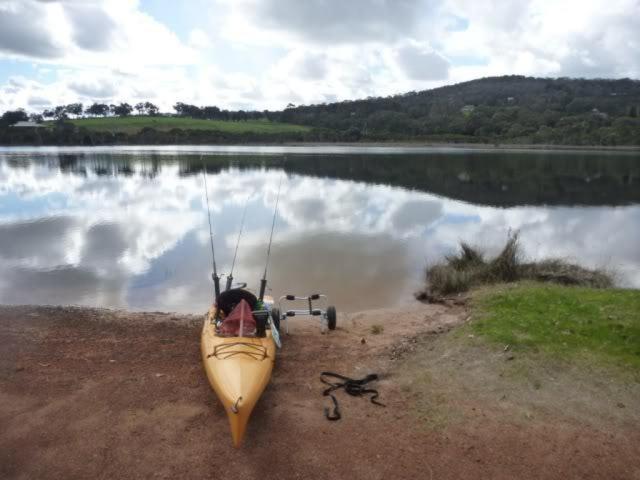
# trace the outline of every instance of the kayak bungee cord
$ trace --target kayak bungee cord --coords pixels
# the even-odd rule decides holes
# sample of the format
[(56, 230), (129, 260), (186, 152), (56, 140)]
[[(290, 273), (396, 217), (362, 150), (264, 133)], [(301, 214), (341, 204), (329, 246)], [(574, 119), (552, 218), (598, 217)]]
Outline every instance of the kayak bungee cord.
[(203, 161), (203, 173), (205, 194), (206, 200), (208, 219), (210, 238), (210, 243), (212, 255), (212, 262), (213, 270), (212, 277), (214, 284), (214, 290), (215, 296), (214, 300), (217, 299), (220, 294), (220, 286), (219, 284), (220, 278), (217, 273), (213, 237), (211, 218), (209, 203), (207, 182), (206, 167)]
[(278, 208), (279, 198), (282, 184), (283, 176), (281, 176), (279, 183), (273, 217), (272, 224), (269, 241), (267, 252), (266, 262), (263, 277), (260, 282), (259, 300), (263, 302), (267, 281), (267, 270), (268, 268), (270, 255), (273, 236), (276, 219)]
[(230, 290), (232, 285), (233, 277), (233, 273), (237, 255), (240, 241), (242, 234), (248, 205), (251, 194), (249, 194), (246, 199), (241, 220), (241, 222), (238, 236), (234, 254), (231, 269), (229, 274), (227, 277), (226, 290)]
[[(214, 351), (206, 356), (208, 358), (215, 357), (224, 360), (237, 355), (246, 355), (258, 360), (263, 360), (268, 357), (267, 349), (263, 346), (247, 342), (235, 342), (231, 343), (227, 343), (214, 347)], [(243, 347), (243, 348), (234, 350), (235, 347)]]

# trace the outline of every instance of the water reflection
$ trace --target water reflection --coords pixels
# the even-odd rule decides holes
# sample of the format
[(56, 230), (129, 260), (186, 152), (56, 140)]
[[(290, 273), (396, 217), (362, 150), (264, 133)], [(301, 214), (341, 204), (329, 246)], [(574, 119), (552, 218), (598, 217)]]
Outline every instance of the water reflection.
[(234, 277), (256, 284), (264, 267), (266, 246), (279, 180), (284, 176), (271, 269), (271, 285), (274, 294), (325, 291), (342, 311), (374, 308), (404, 301), (420, 286), (425, 263), (450, 252), (461, 238), (491, 249), (503, 243), (509, 230), (520, 229), (526, 253), (533, 257), (558, 256), (577, 260), (590, 266), (606, 266), (615, 269), (624, 285), (640, 286), (640, 248), (636, 245), (640, 226), (640, 174), (637, 160), (631, 156), (558, 155), (515, 158), (506, 154), (492, 159), (484, 154), (439, 153), (429, 156), (351, 156), (301, 155), (199, 157), (153, 153), (118, 155), (78, 152), (61, 154), (0, 154), (0, 303), (84, 304), (126, 308), (201, 312), (211, 300), (210, 256), (201, 171), (206, 164), (219, 271), (228, 272), (245, 199), (249, 194), (248, 214)]

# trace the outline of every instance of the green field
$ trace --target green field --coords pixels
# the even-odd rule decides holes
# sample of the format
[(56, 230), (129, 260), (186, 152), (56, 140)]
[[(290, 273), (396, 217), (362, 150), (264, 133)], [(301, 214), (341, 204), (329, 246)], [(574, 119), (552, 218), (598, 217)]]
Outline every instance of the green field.
[(86, 118), (69, 120), (78, 127), (84, 127), (96, 131), (102, 131), (121, 132), (129, 134), (135, 133), (146, 127), (152, 128), (161, 131), (167, 131), (175, 128), (185, 130), (212, 130), (233, 133), (285, 133), (306, 132), (311, 129), (305, 126), (273, 122), (265, 120), (231, 121), (197, 119), (180, 117), (170, 117), (131, 116), (127, 117)]
[(469, 326), (474, 334), (506, 346), (515, 351), (528, 351), (545, 353), (561, 357), (598, 358), (606, 362), (636, 369), (640, 367), (640, 290), (574, 288), (550, 284), (524, 283), (511, 287), (494, 287), (479, 291), (474, 296), (474, 320)]

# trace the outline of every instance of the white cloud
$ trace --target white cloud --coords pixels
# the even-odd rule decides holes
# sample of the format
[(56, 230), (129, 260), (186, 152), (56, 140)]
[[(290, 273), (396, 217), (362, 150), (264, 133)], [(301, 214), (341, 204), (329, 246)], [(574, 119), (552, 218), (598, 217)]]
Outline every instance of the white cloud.
[(283, 39), (294, 39), (323, 45), (330, 44), (349, 44), (366, 42), (381, 43), (397, 40), (411, 34), (421, 21), (421, 14), (428, 14), (437, 1), (417, 0), (352, 0), (348, 1), (326, 0), (228, 0), (231, 21), (226, 31), (230, 35), (250, 33), (254, 34), (263, 33), (267, 39), (271, 35), (279, 36)]
[(57, 12), (40, 3), (27, 0), (23, 2), (4, 2), (0, 4), (0, 52), (11, 55), (41, 58), (61, 58), (64, 53), (62, 46), (57, 42), (55, 32), (49, 27), (57, 21)]
[(123, 70), (137, 70), (141, 67), (163, 65), (183, 65), (195, 62), (195, 53), (180, 41), (176, 34), (140, 9), (137, 0), (97, 0), (90, 2), (57, 1), (41, 2), (34, 0), (5, 0), (0, 6), (0, 51), (9, 57), (32, 58), (39, 62), (47, 62), (77, 69), (85, 67), (106, 67)]
[(107, 51), (111, 45), (117, 25), (113, 18), (100, 6), (88, 4), (67, 4), (64, 10), (70, 21), (72, 29), (72, 38), (75, 44), (82, 49), (94, 51)]
[[(574, 0), (553, 1), (549, 0), (524, 0), (520, 2), (475, 2), (471, 0), (447, 0), (447, 8), (452, 12), (467, 19), (469, 23), (469, 29), (450, 33), (442, 42), (445, 55), (472, 55), (488, 59), (488, 64), (478, 69), (471, 69), (472, 74), (484, 71), (485, 75), (502, 74), (523, 74), (535, 76), (565, 75), (591, 77), (598, 76), (611, 77), (640, 77), (640, 43), (634, 40), (640, 28), (640, 2), (636, 0), (592, 0), (588, 1)], [(458, 72), (454, 69), (454, 78), (464, 78)]]
[(394, 52), (398, 63), (408, 77), (414, 80), (444, 80), (448, 78), (449, 70), (450, 66), (448, 61), (428, 46), (415, 43), (411, 43), (401, 46)]
[(206, 49), (212, 47), (213, 43), (209, 35), (204, 31), (200, 29), (195, 29), (190, 32), (189, 37), (189, 44), (194, 47), (198, 49)]
[[(306, 0), (211, 0), (181, 33), (168, 28), (170, 18), (149, 15), (137, 0), (50, 1), (6, 0), (0, 3), (0, 70), (2, 58), (29, 60), (54, 70), (54, 75), (36, 74), (24, 85), (0, 85), (0, 109), (39, 105), (29, 98), (48, 98), (52, 104), (94, 100), (134, 102), (150, 98), (167, 110), (177, 101), (217, 105), (224, 108), (282, 108), (288, 103), (315, 103), (401, 93), (490, 75), (517, 74), (537, 76), (640, 77), (640, 0), (521, 0), (516, 2), (460, 0)], [(188, 9), (179, 3), (166, 10), (169, 16), (174, 9)]]

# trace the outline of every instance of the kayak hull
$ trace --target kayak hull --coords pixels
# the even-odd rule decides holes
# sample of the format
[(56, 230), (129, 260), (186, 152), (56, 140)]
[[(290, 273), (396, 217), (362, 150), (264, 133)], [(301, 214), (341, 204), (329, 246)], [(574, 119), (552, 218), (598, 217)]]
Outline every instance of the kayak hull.
[(222, 337), (215, 335), (214, 314), (213, 308), (204, 321), (201, 339), (201, 350), (205, 371), (210, 384), (223, 406), (228, 416), (234, 446), (238, 447), (242, 442), (251, 413), (270, 380), (275, 360), (275, 344), (270, 331), (266, 331), (266, 337)]

